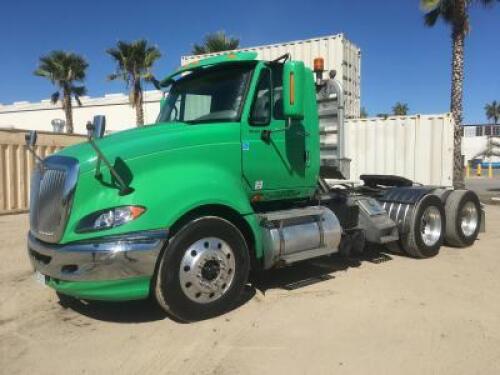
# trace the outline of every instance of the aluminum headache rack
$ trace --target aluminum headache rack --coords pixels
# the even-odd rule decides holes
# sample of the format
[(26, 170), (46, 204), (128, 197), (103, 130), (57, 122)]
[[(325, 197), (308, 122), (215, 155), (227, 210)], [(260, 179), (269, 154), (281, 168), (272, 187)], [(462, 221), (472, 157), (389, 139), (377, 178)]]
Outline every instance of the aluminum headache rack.
[(340, 83), (335, 80), (331, 79), (324, 82), (324, 86), (317, 95), (318, 113), (319, 118), (320, 140), (321, 175), (326, 178), (350, 178), (350, 159), (345, 157), (345, 126), (344, 122), (345, 114), (343, 89)]

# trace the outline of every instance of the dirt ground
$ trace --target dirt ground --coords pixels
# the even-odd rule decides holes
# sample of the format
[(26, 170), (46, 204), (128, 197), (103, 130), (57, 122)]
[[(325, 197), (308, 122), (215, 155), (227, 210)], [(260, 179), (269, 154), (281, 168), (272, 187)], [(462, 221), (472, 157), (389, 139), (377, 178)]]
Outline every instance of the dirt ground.
[[(169, 319), (157, 308), (148, 302), (75, 304), (69, 308), (62, 307), (53, 291), (38, 284), (33, 280), (25, 250), (25, 234), (27, 230), (27, 215), (0, 216), (0, 374), (316, 374), (500, 374), (500, 206), (487, 206), (487, 230), (473, 247), (465, 249), (442, 248), (440, 255), (435, 259), (416, 260), (393, 254), (371, 254), (359, 259), (344, 260), (330, 257), (270, 273), (255, 279), (238, 308), (221, 317), (193, 324), (180, 324)], [(318, 281), (297, 287), (300, 280)]]

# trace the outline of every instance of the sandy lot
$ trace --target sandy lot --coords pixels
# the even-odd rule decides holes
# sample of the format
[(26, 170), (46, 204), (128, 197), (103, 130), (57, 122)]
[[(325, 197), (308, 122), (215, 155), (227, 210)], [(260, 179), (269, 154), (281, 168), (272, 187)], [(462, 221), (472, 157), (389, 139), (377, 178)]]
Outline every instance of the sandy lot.
[[(416, 260), (392, 254), (382, 255), (372, 254), (361, 259), (326, 258), (261, 276), (250, 287), (239, 308), (219, 318), (189, 325), (173, 322), (148, 302), (109, 304), (77, 304), (69, 308), (61, 307), (53, 291), (33, 282), (25, 250), (26, 215), (0, 216), (0, 374), (7, 374), (215, 374), (445, 374), (500, 374), (500, 206), (487, 206), (487, 231), (471, 249), (444, 248), (436, 259)], [(320, 278), (324, 280), (288, 291), (290, 284), (305, 278)]]

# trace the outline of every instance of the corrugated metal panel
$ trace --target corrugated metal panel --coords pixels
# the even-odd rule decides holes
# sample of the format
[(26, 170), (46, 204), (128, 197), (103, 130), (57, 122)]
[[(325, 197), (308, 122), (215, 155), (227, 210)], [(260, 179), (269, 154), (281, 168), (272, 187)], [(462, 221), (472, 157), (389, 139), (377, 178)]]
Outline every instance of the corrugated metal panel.
[(358, 119), (346, 120), (345, 126), (346, 140), (346, 157), (351, 159), (351, 166), (350, 170), (351, 178), (358, 178), (362, 174), (391, 174), (403, 176), (422, 184), (452, 186), (453, 154), (453, 122), (450, 114), (435, 115), (396, 116), (385, 119), (380, 118)]
[[(360, 77), (361, 54), (360, 49), (341, 34), (333, 35), (303, 40), (245, 48), (234, 51), (257, 51), (259, 59), (268, 60), (272, 60), (286, 53), (290, 53), (293, 59), (302, 60), (308, 66), (312, 68), (314, 58), (319, 57), (323, 57), (325, 61), (325, 70), (337, 70), (336, 79), (341, 82), (345, 92), (346, 117), (359, 117), (360, 109)], [(181, 64), (184, 65), (195, 60), (229, 52), (225, 52), (201, 55), (181, 56)]]
[[(35, 164), (35, 161), (31, 153), (29, 153), (25, 145), (25, 132), (14, 130), (0, 130), (0, 215), (2, 214), (26, 211), (28, 209), (29, 201), (30, 178)], [(69, 145), (83, 141), (86, 137), (72, 135), (50, 134), (39, 133), (37, 141), (36, 154), (43, 158)]]

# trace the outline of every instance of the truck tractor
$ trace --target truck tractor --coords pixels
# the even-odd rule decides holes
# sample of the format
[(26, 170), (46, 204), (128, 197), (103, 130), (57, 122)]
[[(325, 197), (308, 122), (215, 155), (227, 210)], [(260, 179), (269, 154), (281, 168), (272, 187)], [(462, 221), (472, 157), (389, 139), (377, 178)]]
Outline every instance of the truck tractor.
[[(38, 279), (61, 295), (83, 300), (125, 301), (153, 297), (168, 314), (182, 321), (194, 321), (222, 314), (234, 306), (248, 281), (250, 271), (258, 272), (291, 265), (301, 261), (337, 253), (347, 256), (362, 252), (367, 244), (396, 248), (415, 258), (435, 257), (443, 244), (462, 248), (473, 244), (484, 225), (484, 211), (475, 192), (439, 186), (423, 186), (399, 176), (362, 175), (355, 181), (349, 179), (349, 161), (344, 156), (342, 87), (333, 78), (323, 79), (322, 59), (317, 59), (313, 70), (285, 55), (273, 61), (258, 60), (255, 52), (241, 52), (206, 58), (183, 66), (160, 82), (165, 94), (155, 124), (105, 135), (105, 117), (97, 116), (87, 124), (88, 141), (69, 147), (38, 161), (32, 177), (30, 201), (30, 228), (27, 241), (28, 254)], [(27, 134), (27, 148), (33, 152), (37, 133)], [(336, 144), (322, 142), (326, 136), (337, 138)]]

